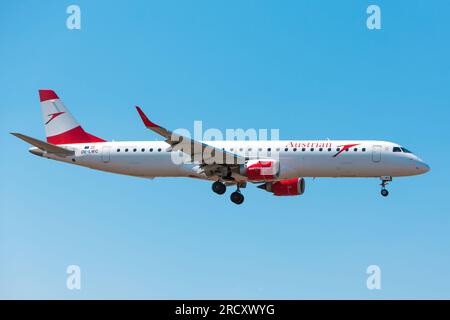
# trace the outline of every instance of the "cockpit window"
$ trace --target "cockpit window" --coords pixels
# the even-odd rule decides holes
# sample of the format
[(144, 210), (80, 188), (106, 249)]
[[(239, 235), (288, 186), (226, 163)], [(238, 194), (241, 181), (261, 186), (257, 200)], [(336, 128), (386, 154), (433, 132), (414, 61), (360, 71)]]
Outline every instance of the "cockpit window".
[(401, 148), (399, 147), (393, 147), (393, 152), (402, 152)]
[(402, 147), (401, 150), (406, 153), (413, 153), (407, 149)]

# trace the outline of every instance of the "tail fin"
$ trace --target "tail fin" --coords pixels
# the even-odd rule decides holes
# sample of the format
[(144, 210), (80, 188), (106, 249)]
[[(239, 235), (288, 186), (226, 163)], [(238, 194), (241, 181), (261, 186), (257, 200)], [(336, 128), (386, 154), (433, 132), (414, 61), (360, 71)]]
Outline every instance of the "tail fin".
[(78, 123), (53, 90), (39, 90), (40, 99), (43, 115), (44, 124), (48, 143), (59, 145), (60, 144), (88, 143), (93, 142), (105, 142), (105, 140), (92, 135), (84, 131), (82, 127)]

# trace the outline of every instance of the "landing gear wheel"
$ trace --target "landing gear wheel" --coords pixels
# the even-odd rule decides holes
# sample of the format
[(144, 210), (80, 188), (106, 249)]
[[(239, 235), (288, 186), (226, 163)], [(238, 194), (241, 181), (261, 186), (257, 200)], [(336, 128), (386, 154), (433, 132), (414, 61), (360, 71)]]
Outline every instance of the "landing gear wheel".
[(224, 194), (226, 191), (226, 185), (219, 181), (217, 181), (212, 184), (212, 188), (213, 192), (214, 192), (220, 195)]
[(231, 201), (234, 203), (239, 205), (243, 203), (244, 201), (244, 196), (238, 191), (234, 191), (230, 196)]
[(383, 176), (379, 178), (382, 180), (381, 185), (381, 194), (383, 197), (387, 197), (389, 194), (388, 190), (386, 190), (386, 185), (393, 180), (391, 176)]

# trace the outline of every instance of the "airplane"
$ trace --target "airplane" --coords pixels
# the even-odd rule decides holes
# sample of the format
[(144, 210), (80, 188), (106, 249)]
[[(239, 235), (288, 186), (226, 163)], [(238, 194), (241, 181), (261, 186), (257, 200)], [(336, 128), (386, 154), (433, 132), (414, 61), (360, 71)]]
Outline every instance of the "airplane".
[(223, 141), (200, 141), (178, 134), (156, 124), (149, 119), (139, 106), (135, 107), (145, 127), (164, 138), (164, 141), (107, 141), (85, 131), (75, 119), (54, 91), (45, 89), (39, 91), (47, 142), (18, 133), (10, 133), (34, 146), (29, 149), (32, 154), (46, 158), (108, 172), (152, 179), (156, 177), (183, 177), (203, 179), (212, 182), (212, 191), (222, 196), (229, 186), (236, 186), (236, 191), (232, 192), (230, 198), (234, 204), (243, 204), (244, 197), (240, 190), (246, 187), (248, 183), (260, 184), (257, 187), (278, 196), (292, 196), (303, 195), (305, 191), (305, 178), (332, 177), (373, 177), (381, 179), (381, 195), (386, 197), (389, 193), (385, 186), (395, 177), (419, 175), (429, 171), (430, 167), (412, 152), (398, 144), (386, 141), (356, 140), (331, 140)]

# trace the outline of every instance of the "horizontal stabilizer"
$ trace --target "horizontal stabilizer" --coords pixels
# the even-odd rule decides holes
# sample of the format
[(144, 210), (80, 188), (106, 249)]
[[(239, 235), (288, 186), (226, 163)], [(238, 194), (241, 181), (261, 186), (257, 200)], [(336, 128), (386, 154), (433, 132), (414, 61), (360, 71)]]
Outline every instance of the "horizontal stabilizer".
[(49, 143), (18, 133), (10, 133), (20, 139), (25, 141), (38, 148), (48, 153), (63, 157), (69, 156), (73, 156), (75, 153), (74, 151)]

